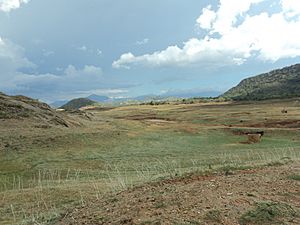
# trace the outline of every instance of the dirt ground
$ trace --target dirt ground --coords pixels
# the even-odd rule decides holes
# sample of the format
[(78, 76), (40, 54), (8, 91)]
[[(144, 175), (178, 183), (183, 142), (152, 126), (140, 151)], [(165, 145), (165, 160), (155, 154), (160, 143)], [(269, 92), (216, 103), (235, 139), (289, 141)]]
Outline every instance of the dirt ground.
[[(300, 224), (299, 212), (300, 206), (300, 187), (299, 182), (300, 162), (294, 162), (289, 164), (237, 171), (216, 172), (209, 175), (192, 175), (181, 178), (177, 178), (149, 184), (106, 197), (102, 200), (89, 203), (68, 213), (61, 218), (57, 225), (86, 224), (190, 224), (222, 224), (226, 225), (245, 224)], [(263, 209), (259, 208), (257, 213), (257, 204), (264, 203), (275, 205), (280, 212), (280, 205), (283, 205), (293, 211), (293, 214), (285, 212), (279, 213), (269, 208)], [(248, 223), (245, 219), (247, 213), (253, 217)], [(293, 175), (299, 177), (293, 179)], [(253, 215), (248, 212), (254, 211)]]

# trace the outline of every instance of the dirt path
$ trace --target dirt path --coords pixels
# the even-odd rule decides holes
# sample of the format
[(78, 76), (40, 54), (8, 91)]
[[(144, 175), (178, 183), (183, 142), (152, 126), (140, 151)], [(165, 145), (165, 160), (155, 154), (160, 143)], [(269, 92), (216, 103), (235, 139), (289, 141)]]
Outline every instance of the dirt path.
[(163, 181), (135, 188), (109, 197), (105, 197), (102, 201), (93, 202), (84, 207), (76, 209), (66, 215), (56, 225), (77, 224), (87, 224), (91, 225), (102, 224), (172, 224), (176, 225), (183, 224), (222, 224), (226, 225), (243, 224), (300, 224), (299, 212), (300, 206), (300, 183), (299, 179), (300, 169), (300, 162), (296, 162), (286, 165), (276, 166), (233, 172), (233, 174), (218, 174), (206, 176), (198, 176), (194, 175), (189, 177)]

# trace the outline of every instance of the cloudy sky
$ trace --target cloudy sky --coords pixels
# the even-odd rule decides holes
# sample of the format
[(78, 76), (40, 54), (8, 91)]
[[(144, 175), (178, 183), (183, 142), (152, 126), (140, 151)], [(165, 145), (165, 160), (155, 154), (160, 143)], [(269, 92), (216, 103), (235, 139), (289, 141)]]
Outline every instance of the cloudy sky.
[(23, 94), (49, 102), (94, 94), (105, 95), (113, 97), (129, 97), (149, 94), (222, 92), (237, 84), (241, 79), (277, 68), (300, 62), (300, 5), (298, 0), (162, 0), (12, 0), (0, 0), (0, 91), (10, 94)]

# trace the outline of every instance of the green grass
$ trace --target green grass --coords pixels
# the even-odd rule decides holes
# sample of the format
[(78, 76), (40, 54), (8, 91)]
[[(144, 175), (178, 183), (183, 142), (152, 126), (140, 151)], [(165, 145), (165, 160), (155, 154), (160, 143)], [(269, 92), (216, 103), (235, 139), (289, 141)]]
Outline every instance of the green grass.
[(212, 210), (208, 212), (207, 212), (204, 219), (207, 221), (219, 223), (221, 223), (221, 214), (219, 210)]
[[(99, 199), (107, 192), (123, 190), (147, 182), (169, 177), (181, 176), (190, 172), (218, 170), (230, 171), (235, 169), (248, 168), (254, 166), (281, 163), (300, 159), (300, 133), (296, 130), (282, 130), (278, 129), (268, 130), (261, 143), (252, 145), (242, 144), (248, 137), (235, 135), (232, 129), (245, 129), (223, 127), (228, 124), (239, 125), (241, 119), (229, 115), (233, 113), (251, 112), (246, 117), (254, 123), (261, 119), (259, 114), (255, 114), (256, 111), (266, 111), (267, 118), (276, 118), (282, 114), (276, 111), (279, 106), (267, 105), (258, 105), (257, 108), (248, 105), (226, 106), (202, 108), (193, 105), (177, 106), (168, 105), (166, 106), (139, 106), (120, 108), (112, 111), (100, 112), (95, 115), (96, 121), (86, 126), (72, 129), (61, 129), (38, 130), (22, 129), (9, 132), (5, 131), (1, 132), (1, 138), (17, 147), (18, 151), (10, 148), (0, 152), (0, 214), (5, 216), (0, 219), (0, 224), (11, 224), (14, 217), (18, 221), (35, 219), (41, 221), (48, 216), (53, 219), (61, 213), (65, 208), (75, 204), (83, 204), (91, 200)], [(165, 118), (175, 122), (156, 125), (146, 121), (121, 119), (127, 116), (153, 114), (160, 118)]]
[(282, 220), (285, 218), (289, 219), (287, 220), (291, 220), (294, 218), (299, 216), (297, 212), (290, 206), (286, 204), (281, 203), (269, 202), (261, 202), (263, 203), (258, 203), (255, 209), (249, 211), (243, 215), (242, 216), (239, 221), (241, 225), (246, 225), (250, 224), (257, 225), (269, 225), (282, 224)]
[(288, 178), (293, 180), (300, 181), (300, 175), (299, 174), (295, 174), (288, 177)]

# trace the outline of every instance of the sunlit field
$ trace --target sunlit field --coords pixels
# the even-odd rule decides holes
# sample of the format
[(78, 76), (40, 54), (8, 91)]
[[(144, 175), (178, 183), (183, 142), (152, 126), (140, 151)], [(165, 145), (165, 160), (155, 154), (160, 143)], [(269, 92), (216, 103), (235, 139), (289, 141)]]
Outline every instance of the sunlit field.
[[(44, 223), (54, 221), (69, 207), (81, 205), (92, 200), (99, 199), (106, 194), (123, 190), (152, 181), (156, 181), (164, 178), (177, 177), (190, 173), (200, 173), (224, 170), (244, 169), (258, 166), (282, 164), (300, 160), (300, 136), (297, 124), (300, 117), (300, 103), (296, 100), (270, 101), (254, 103), (250, 102), (241, 104), (228, 102), (224, 103), (167, 104), (158, 106), (142, 105), (120, 107), (105, 111), (95, 110), (87, 111), (91, 116), (92, 120), (82, 120), (82, 125), (71, 128), (65, 128), (33, 129), (29, 127), (1, 127), (2, 146), (0, 162), (0, 224), (9, 224)], [(264, 131), (264, 135), (259, 143), (251, 144), (247, 142), (247, 132)], [(286, 109), (288, 113), (281, 113), (282, 109)]]

